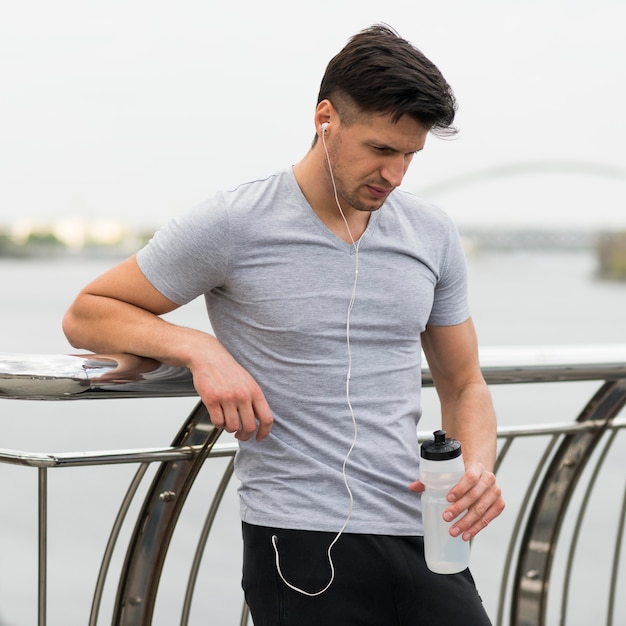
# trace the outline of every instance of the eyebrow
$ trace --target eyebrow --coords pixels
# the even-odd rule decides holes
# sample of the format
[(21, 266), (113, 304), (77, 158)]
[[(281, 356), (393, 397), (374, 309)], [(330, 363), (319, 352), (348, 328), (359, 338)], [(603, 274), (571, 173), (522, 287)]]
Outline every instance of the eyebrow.
[(414, 154), (419, 152), (423, 150), (424, 146), (422, 146), (413, 151), (405, 152), (394, 147), (389, 145), (380, 143), (381, 144), (372, 143), (378, 149), (387, 150), (393, 152), (405, 154)]

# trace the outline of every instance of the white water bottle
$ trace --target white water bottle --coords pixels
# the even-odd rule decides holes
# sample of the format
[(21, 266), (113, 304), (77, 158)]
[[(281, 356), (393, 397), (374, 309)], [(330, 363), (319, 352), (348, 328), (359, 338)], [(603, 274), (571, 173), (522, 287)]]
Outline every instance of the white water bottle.
[(445, 430), (434, 431), (434, 440), (425, 441), (420, 448), (420, 480), (426, 487), (421, 497), (424, 532), (425, 560), (429, 570), (439, 574), (449, 574), (461, 572), (468, 567), (470, 555), (470, 543), (463, 540), (461, 536), (453, 537), (449, 534), (450, 527), (456, 520), (447, 523), (443, 518), (443, 513), (450, 505), (446, 497), (451, 488), (459, 481), (465, 472), (460, 441), (446, 438)]

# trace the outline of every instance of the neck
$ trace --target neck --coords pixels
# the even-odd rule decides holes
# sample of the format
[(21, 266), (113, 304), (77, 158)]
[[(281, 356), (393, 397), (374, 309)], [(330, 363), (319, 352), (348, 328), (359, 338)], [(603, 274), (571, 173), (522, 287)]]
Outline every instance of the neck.
[(358, 211), (342, 200), (340, 196), (336, 198), (332, 180), (326, 164), (323, 148), (318, 142), (293, 169), (296, 180), (303, 194), (313, 210), (330, 231), (347, 243), (355, 243), (366, 230), (370, 215), (367, 211)]

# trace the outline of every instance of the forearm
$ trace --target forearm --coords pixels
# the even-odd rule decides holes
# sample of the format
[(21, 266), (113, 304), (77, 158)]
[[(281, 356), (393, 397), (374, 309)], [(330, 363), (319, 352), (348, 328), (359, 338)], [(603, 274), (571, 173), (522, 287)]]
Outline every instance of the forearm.
[(442, 427), (447, 432), (447, 436), (459, 440), (462, 445), (463, 454), (466, 464), (473, 461), (482, 463), (487, 470), (493, 471), (496, 457), (496, 417), (490, 393), (486, 384), (479, 382), (468, 385), (442, 402)]
[[(464, 516), (450, 528), (452, 536), (462, 535), (465, 540), (469, 540), (501, 513), (505, 506), (493, 472), (496, 458), (496, 419), (490, 393), (482, 375), (479, 365), (476, 337), (471, 319), (452, 327), (429, 327), (423, 337), (423, 345), (441, 404), (442, 416), (442, 426), (448, 436), (461, 442), (466, 473), (448, 495), (450, 505), (443, 515), (449, 521)], [(411, 490), (418, 492), (424, 490), (424, 485), (418, 481), (410, 486)]]
[(504, 502), (494, 472), (496, 453), (496, 419), (488, 387), (484, 382), (474, 382), (464, 387), (457, 393), (449, 394), (446, 401), (442, 401), (442, 426), (449, 436), (461, 441), (463, 457), (466, 471), (462, 479), (451, 491), (448, 497), (451, 504), (444, 514), (444, 519), (451, 521), (466, 511), (464, 517), (452, 526), (450, 531), (453, 536), (462, 535), (465, 540), (470, 540), (504, 510)]
[(63, 329), (69, 341), (73, 347), (100, 353), (128, 353), (151, 358), (171, 365), (190, 367), (193, 360), (192, 355), (205, 343), (217, 342), (214, 337), (200, 331), (171, 324), (152, 312), (116, 299), (87, 293), (81, 293), (63, 318)]

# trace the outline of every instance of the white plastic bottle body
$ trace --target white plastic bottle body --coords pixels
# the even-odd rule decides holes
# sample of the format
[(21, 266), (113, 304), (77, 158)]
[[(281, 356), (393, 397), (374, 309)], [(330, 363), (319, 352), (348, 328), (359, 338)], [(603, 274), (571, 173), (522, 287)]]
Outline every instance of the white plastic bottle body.
[(431, 461), (421, 458), (420, 480), (426, 485), (426, 489), (422, 496), (422, 512), (424, 528), (424, 540), (426, 564), (431, 571), (441, 574), (449, 574), (461, 572), (468, 567), (470, 556), (470, 543), (463, 540), (461, 536), (454, 537), (449, 534), (450, 528), (456, 520), (447, 523), (443, 518), (443, 513), (451, 505), (447, 500), (448, 491), (458, 482), (464, 472), (462, 456), (444, 461)]

